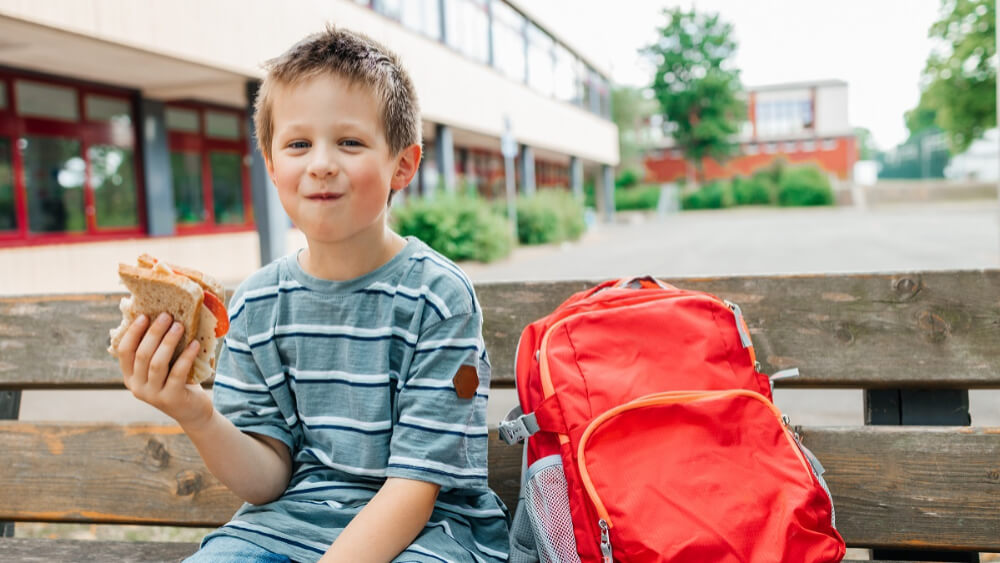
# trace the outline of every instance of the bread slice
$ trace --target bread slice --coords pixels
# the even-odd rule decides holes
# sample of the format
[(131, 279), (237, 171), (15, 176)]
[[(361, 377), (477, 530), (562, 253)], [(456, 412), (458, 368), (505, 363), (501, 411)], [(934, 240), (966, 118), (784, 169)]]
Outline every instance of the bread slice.
[[(164, 263), (168, 268), (193, 280), (200, 285), (203, 289), (211, 292), (217, 296), (221, 301), (225, 302), (225, 289), (221, 282), (214, 278), (199, 271), (189, 268), (168, 263)], [(160, 261), (146, 252), (138, 257), (137, 261), (140, 267), (152, 269)]]
[[(124, 316), (121, 325), (111, 331), (111, 341), (109, 352), (117, 358), (117, 349), (124, 334), (135, 318), (144, 313), (151, 321), (156, 319), (160, 313), (167, 312), (184, 327), (184, 334), (180, 343), (177, 347), (172, 361), (176, 359), (192, 339), (201, 335), (200, 326), (203, 317), (202, 310), (206, 310), (202, 305), (204, 297), (203, 288), (186, 276), (124, 264), (119, 264), (119, 276), (132, 295), (121, 299), (120, 308)], [(214, 345), (214, 316), (211, 324)], [(214, 356), (214, 346), (209, 353)], [(204, 352), (206, 342), (202, 342)]]

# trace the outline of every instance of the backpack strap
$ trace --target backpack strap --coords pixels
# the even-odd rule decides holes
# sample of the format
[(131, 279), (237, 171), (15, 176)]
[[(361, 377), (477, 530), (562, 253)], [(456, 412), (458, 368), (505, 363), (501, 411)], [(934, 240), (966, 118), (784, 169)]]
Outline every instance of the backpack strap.
[(558, 412), (558, 403), (554, 395), (542, 401), (532, 413), (524, 414), (520, 405), (516, 406), (508, 412), (503, 421), (498, 424), (499, 435), (507, 444), (512, 445), (525, 440), (539, 431), (546, 431), (564, 434), (567, 433), (564, 422)]

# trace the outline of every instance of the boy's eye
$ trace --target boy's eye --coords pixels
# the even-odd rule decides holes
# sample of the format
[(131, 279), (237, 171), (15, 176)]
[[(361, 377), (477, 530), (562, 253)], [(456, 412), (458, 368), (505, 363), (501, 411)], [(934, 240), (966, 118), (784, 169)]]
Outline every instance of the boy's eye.
[(355, 139), (346, 139), (341, 141), (342, 146), (355, 147), (360, 147), (364, 145), (361, 142)]
[(310, 145), (307, 141), (294, 141), (289, 143), (288, 147), (294, 149), (304, 149), (309, 147)]

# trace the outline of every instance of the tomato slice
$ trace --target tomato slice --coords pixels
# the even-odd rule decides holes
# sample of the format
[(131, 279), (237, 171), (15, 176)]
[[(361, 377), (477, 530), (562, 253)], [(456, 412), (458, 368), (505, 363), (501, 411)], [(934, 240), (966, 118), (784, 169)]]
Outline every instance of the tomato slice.
[(215, 329), (215, 337), (220, 337), (226, 334), (229, 329), (229, 325), (228, 314), (225, 306), (219, 298), (212, 292), (204, 291), (204, 304), (215, 317), (217, 321)]

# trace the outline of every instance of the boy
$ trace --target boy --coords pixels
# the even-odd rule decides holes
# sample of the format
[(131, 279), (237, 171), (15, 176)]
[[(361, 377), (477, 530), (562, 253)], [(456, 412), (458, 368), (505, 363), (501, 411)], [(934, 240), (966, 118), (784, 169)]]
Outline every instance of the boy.
[(493, 561), (506, 559), (508, 513), (487, 484), (485, 411), (490, 369), (481, 334), (482, 314), (471, 285), (460, 269), (416, 239), (404, 239), (387, 227), (390, 196), (410, 183), (421, 158), (421, 127), (414, 88), (395, 55), (367, 37), (333, 28), (307, 38), (270, 63), (254, 109), (258, 141), (283, 207), (307, 239), (307, 248), (267, 265), (239, 286), (230, 303), (231, 328), (221, 352), (212, 401), (199, 387), (184, 384), (197, 350), (197, 341), (170, 367), (169, 361), (183, 331), (165, 315), (156, 320), (137, 319), (118, 349), (125, 383), (132, 393), (178, 421), (215, 476), (246, 502), (228, 524), (208, 535), (191, 561)]

